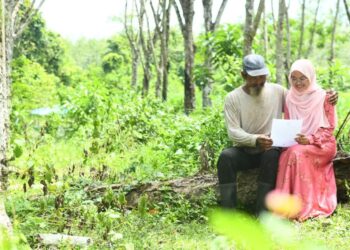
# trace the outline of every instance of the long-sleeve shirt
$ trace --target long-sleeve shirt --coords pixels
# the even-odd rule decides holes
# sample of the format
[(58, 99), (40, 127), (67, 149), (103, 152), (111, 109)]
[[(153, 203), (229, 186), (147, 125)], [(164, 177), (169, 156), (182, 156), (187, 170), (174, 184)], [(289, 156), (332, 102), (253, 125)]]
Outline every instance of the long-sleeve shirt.
[(258, 96), (249, 95), (243, 90), (243, 86), (238, 87), (229, 93), (226, 98), (224, 109), (226, 125), (229, 137), (232, 141), (234, 146), (249, 147), (256, 147), (256, 140), (259, 135), (270, 135), (273, 118), (281, 119), (283, 107), (287, 90), (283, 87), (277, 84), (266, 83)]

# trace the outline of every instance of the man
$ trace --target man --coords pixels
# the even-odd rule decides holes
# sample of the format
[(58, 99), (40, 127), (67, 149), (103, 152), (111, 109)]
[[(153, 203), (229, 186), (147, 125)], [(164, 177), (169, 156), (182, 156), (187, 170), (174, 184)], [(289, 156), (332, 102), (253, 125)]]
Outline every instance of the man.
[[(226, 98), (224, 107), (225, 119), (229, 138), (233, 141), (233, 147), (227, 148), (220, 154), (218, 162), (218, 174), (221, 199), (221, 205), (226, 208), (235, 208), (237, 203), (236, 192), (236, 178), (237, 172), (253, 168), (259, 168), (256, 208), (257, 214), (265, 209), (265, 197), (267, 193), (274, 189), (275, 185), (278, 164), (281, 148), (272, 147), (273, 142), (269, 135), (271, 131), (272, 122), (273, 118), (281, 119), (287, 90), (282, 85), (267, 83), (266, 80), (269, 72), (261, 55), (251, 54), (244, 57), (243, 62), (243, 69), (241, 74), (245, 82), (243, 86), (238, 87), (229, 93)], [(334, 93), (331, 102), (336, 104), (337, 98), (337, 93)]]

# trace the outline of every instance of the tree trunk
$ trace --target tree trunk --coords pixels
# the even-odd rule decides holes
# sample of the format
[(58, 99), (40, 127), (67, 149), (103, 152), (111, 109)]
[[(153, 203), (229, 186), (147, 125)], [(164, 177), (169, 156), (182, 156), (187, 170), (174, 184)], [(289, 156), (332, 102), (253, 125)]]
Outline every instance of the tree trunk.
[(170, 20), (170, 14), (172, 3), (173, 0), (169, 0), (167, 6), (165, 0), (163, 0), (164, 2), (162, 7), (163, 9), (163, 20), (162, 25), (163, 29), (162, 34), (162, 56), (162, 60), (163, 66), (162, 64), (163, 71), (162, 92), (162, 100), (165, 101), (167, 100), (168, 84), (168, 80), (169, 60), (169, 50)]
[(168, 57), (169, 43), (169, 32), (170, 12), (173, 0), (161, 0), (160, 3), (161, 13), (155, 11), (152, 1), (150, 3), (154, 18), (156, 28), (155, 31), (160, 38), (160, 48), (159, 63), (157, 69), (156, 97), (162, 96), (162, 100), (165, 101), (167, 100), (168, 80), (168, 67), (169, 61)]
[[(6, 155), (8, 146), (10, 127), (10, 112), (11, 108), (10, 104), (11, 88), (11, 63), (13, 56), (13, 50), (16, 39), (19, 39), (21, 34), (33, 15), (37, 11), (34, 7), (34, 1), (22, 19), (18, 20), (18, 12), (20, 9), (22, 1), (18, 0), (1, 0), (1, 41), (0, 45), (1, 49), (0, 68), (0, 193), (7, 188), (8, 176), (7, 155)], [(0, 199), (0, 215), (2, 223), (6, 222), (6, 226), (11, 230), (11, 225), (3, 205), (3, 201)], [(38, 9), (45, 2), (42, 0), (40, 3)]]
[(263, 14), (263, 33), (264, 49), (264, 57), (267, 58), (268, 50), (268, 43), (269, 45), (268, 38), (268, 27), (266, 15), (266, 9), (265, 7)]
[(131, 84), (132, 88), (136, 89), (137, 85), (138, 75), (138, 69), (139, 59), (139, 55), (137, 50), (132, 48), (132, 77)]
[(320, 2), (320, 0), (317, 1), (317, 5), (316, 7), (314, 16), (313, 23), (311, 30), (310, 38), (309, 42), (309, 46), (306, 54), (306, 58), (308, 58), (312, 51), (313, 47), (314, 38), (316, 27), (317, 22), (317, 18)]
[(272, 21), (274, 30), (277, 30), (276, 21), (275, 15), (274, 6), (273, 7), (274, 0), (271, 0), (270, 4), (271, 2), (271, 9)]
[(298, 53), (298, 58), (301, 58), (302, 52), (302, 48), (304, 41), (304, 34), (305, 18), (305, 2), (307, 1), (303, 0), (302, 5), (302, 13), (301, 17), (300, 34), (299, 42)]
[[(192, 20), (187, 23), (185, 30), (185, 37), (184, 41), (185, 53), (185, 83), (184, 81), (185, 88), (184, 92), (185, 96), (184, 106), (185, 110), (185, 113), (188, 114), (195, 109), (195, 86), (193, 82), (193, 78), (194, 56), (194, 46), (193, 37), (192, 24)], [(191, 14), (187, 13), (188, 17), (187, 20), (191, 19), (190, 15), (194, 16)], [(190, 12), (190, 10), (188, 10), (184, 12)], [(185, 1), (187, 0), (182, 0)]]
[(254, 5), (254, 0), (246, 0), (245, 8), (246, 12), (245, 20), (244, 35), (244, 55), (246, 55), (250, 54), (252, 50), (252, 46), (253, 38), (251, 34), (252, 27), (253, 23)]
[(350, 24), (350, 15), (349, 8), (347, 2), (347, 0), (343, 0), (343, 1), (345, 8), (347, 16), (349, 22)]
[[(148, 62), (146, 62), (145, 65), (143, 76), (143, 81), (142, 96), (144, 97), (148, 95), (149, 91), (151, 75), (151, 73), (149, 69), (150, 65)], [(147, 61), (147, 59), (145, 60)]]
[(289, 7), (286, 7), (285, 10), (285, 14), (286, 28), (286, 32), (287, 48), (285, 62), (285, 77), (287, 83), (288, 81), (288, 77), (290, 68), (291, 52), (291, 47), (290, 30), (289, 15), (288, 13)]
[[(202, 88), (202, 108), (210, 107), (212, 105), (211, 100), (209, 96), (211, 91), (213, 82), (212, 79), (212, 51), (210, 43), (209, 46), (206, 46), (205, 51), (205, 57), (204, 66), (205, 78)], [(211, 0), (202, 0), (203, 7), (204, 11), (203, 10), (204, 21), (205, 31), (205, 35), (207, 42), (209, 39), (210, 34), (212, 31), (212, 7), (213, 1)]]
[[(212, 90), (213, 79), (212, 50), (210, 43), (206, 48), (205, 53), (205, 63), (204, 61), (205, 75), (204, 82), (202, 88), (202, 108), (212, 107), (212, 103), (210, 98), (210, 94)], [(214, 22), (212, 19), (212, 10), (213, 0), (202, 0), (204, 12), (203, 11), (205, 31), (206, 40), (209, 40), (210, 33), (214, 32), (218, 26), (220, 22), (223, 12), (228, 0), (223, 0), (220, 6), (220, 9)]]
[(146, 16), (147, 23), (148, 41), (148, 49), (147, 54), (150, 58), (149, 57), (150, 63), (153, 57), (153, 63), (156, 69), (157, 75), (155, 94), (157, 98), (160, 98), (161, 94), (161, 90), (163, 75), (163, 67), (162, 58), (161, 55), (159, 59), (157, 62), (157, 58), (155, 50), (155, 46), (157, 42), (157, 39), (161, 36), (161, 32), (159, 32), (159, 25), (158, 20), (155, 20), (156, 24), (156, 27), (153, 34), (153, 38), (150, 30), (149, 23), (147, 15)]
[(204, 109), (212, 106), (211, 97), (210, 99), (210, 94), (212, 90), (213, 79), (212, 78), (213, 73), (212, 58), (212, 53), (211, 48), (206, 47), (205, 57), (205, 61), (204, 64), (206, 77), (205, 75), (205, 81), (202, 87), (202, 108)]
[(159, 98), (161, 97), (161, 92), (163, 76), (164, 69), (163, 68), (163, 59), (161, 54), (157, 67), (156, 65), (157, 76), (155, 92), (156, 97)]
[(143, 0), (140, 0), (140, 8), (138, 8), (136, 1), (135, 4), (138, 18), (139, 30), (139, 37), (141, 46), (143, 53), (143, 79), (142, 96), (147, 96), (149, 91), (150, 81), (151, 77), (151, 73), (150, 66), (151, 66), (150, 59), (151, 56), (148, 51), (149, 47), (146, 41), (144, 33), (144, 21), (146, 9), (145, 10), (145, 5)]
[(283, 61), (284, 63), (283, 56), (283, 25), (285, 10), (285, 0), (279, 0), (279, 8), (278, 21), (276, 37), (276, 81), (277, 83), (282, 85), (283, 83), (283, 78), (282, 80), (283, 74)]
[(127, 8), (128, 10), (128, 0), (125, 0), (125, 6), (124, 15), (125, 13), (124, 20), (124, 30), (129, 43), (131, 49), (132, 63), (132, 68), (131, 85), (134, 89), (135, 88), (137, 87), (138, 73), (138, 66), (140, 58), (140, 53), (138, 47), (138, 43), (139, 43), (137, 35), (134, 35), (134, 32), (132, 24), (132, 19), (130, 25), (128, 25)]
[(176, 1), (174, 1), (174, 5), (175, 9), (181, 29), (184, 39), (185, 61), (184, 84), (184, 105), (185, 113), (188, 114), (195, 109), (195, 86), (193, 82), (194, 53), (193, 27), (194, 7), (194, 0), (180, 0), (180, 3), (184, 19), (182, 19), (180, 11)]
[[(12, 4), (2, 0), (1, 3), (1, 39), (0, 84), (0, 195), (2, 196), (3, 190), (6, 190), (8, 181), (8, 170), (6, 153), (8, 144), (9, 128), (9, 112), (10, 114), (9, 106), (9, 102), (10, 86), (11, 82), (9, 77), (11, 68), (10, 69), (10, 64), (12, 57), (12, 52), (14, 40), (13, 39), (11, 26), (11, 15), (13, 8)], [(0, 198), (0, 226), (8, 229), (9, 232), (12, 232), (12, 227), (11, 222), (6, 212), (4, 202), (1, 196)]]
[(333, 24), (331, 40), (330, 53), (329, 61), (332, 63), (334, 59), (334, 54), (335, 40), (336, 28), (338, 19), (339, 7), (340, 0), (337, 0), (336, 9)]
[[(157, 62), (155, 53), (154, 52), (154, 48), (152, 48), (154, 59), (154, 63), (156, 68), (157, 74), (157, 78), (155, 86), (155, 96), (160, 99), (162, 86), (163, 76), (163, 70), (164, 72), (163, 65), (164, 65), (163, 60), (163, 54), (162, 56), (164, 44), (163, 35), (162, 33), (163, 31), (161, 27), (163, 25), (161, 24), (164, 20), (160, 18), (160, 14), (159, 11), (160, 5), (158, 5), (158, 7), (157, 12), (155, 9), (151, 0), (150, 4), (154, 19), (155, 27), (155, 32), (157, 35), (157, 37), (160, 37), (160, 48), (161, 52), (159, 56), (159, 61)], [(167, 2), (163, 0), (160, 4), (163, 6)], [(149, 24), (148, 26), (148, 32), (149, 30)], [(151, 36), (151, 34), (148, 35)], [(154, 42), (155, 44), (155, 39)]]
[[(152, 60), (153, 59), (158, 75), (160, 71), (154, 52), (154, 45), (156, 42), (159, 34), (155, 31), (152, 36), (149, 25), (149, 20), (147, 14), (144, 0), (140, 0), (140, 8), (135, 1), (135, 5), (138, 18), (139, 28), (139, 37), (141, 46), (143, 53), (143, 62), (142, 64), (144, 73), (143, 74), (143, 81), (142, 96), (144, 97), (148, 95), (149, 91), (152, 74), (151, 68)], [(146, 21), (146, 25), (147, 27), (145, 32), (144, 28), (144, 21)], [(162, 78), (158, 77), (158, 81)], [(141, 59), (142, 62), (142, 56)]]
[(253, 41), (257, 31), (260, 22), (261, 16), (264, 10), (265, 6), (265, 0), (260, 0), (259, 5), (255, 18), (253, 18), (254, 14), (254, 0), (246, 0), (246, 15), (244, 33), (244, 55), (247, 55), (252, 53), (252, 49)]

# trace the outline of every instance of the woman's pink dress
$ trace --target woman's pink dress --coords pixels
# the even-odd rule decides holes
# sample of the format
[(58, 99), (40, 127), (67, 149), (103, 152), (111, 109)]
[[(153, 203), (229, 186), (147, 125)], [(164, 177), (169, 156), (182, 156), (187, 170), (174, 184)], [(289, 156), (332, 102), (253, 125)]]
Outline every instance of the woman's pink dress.
[[(285, 192), (299, 196), (302, 201), (302, 209), (295, 219), (302, 221), (311, 217), (324, 216), (328, 216), (332, 214), (336, 207), (337, 203), (335, 178), (332, 161), (336, 154), (336, 141), (333, 132), (336, 125), (336, 120), (335, 107), (328, 103), (328, 95), (324, 104), (325, 112), (330, 124), (330, 128), (319, 128), (315, 134), (308, 136), (311, 145), (297, 145), (290, 147), (281, 154), (279, 162), (279, 167), (277, 176), (276, 189)], [(287, 108), (285, 111), (285, 118), (289, 120), (289, 114)]]

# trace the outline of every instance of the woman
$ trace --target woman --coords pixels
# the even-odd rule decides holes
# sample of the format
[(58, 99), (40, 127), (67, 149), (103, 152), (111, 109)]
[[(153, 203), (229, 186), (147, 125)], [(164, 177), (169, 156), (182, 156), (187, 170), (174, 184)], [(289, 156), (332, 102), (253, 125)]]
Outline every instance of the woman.
[(295, 219), (302, 221), (312, 217), (325, 216), (331, 215), (335, 209), (337, 204), (336, 193), (336, 185), (333, 167), (332, 160), (336, 154), (336, 141), (333, 132), (336, 125), (336, 118), (335, 107), (328, 102), (329, 96), (317, 83), (315, 70), (312, 64), (309, 60), (302, 59), (297, 61), (292, 65), (289, 77), (289, 81), (291, 88), (286, 97), (285, 114), (285, 119), (301, 119), (303, 122), (301, 134), (297, 135), (296, 140), (298, 144), (287, 149), (282, 153), (279, 162), (279, 166), (276, 185), (276, 189), (280, 191), (296, 195), (302, 200), (302, 208)]

